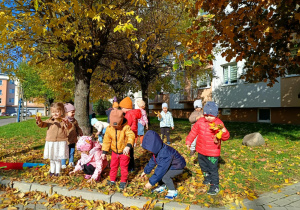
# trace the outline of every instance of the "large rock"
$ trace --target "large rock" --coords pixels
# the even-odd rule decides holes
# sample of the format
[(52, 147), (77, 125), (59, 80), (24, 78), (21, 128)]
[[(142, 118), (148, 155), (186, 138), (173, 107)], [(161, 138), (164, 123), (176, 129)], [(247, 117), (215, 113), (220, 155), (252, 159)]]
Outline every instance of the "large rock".
[(265, 141), (263, 137), (260, 133), (256, 132), (254, 133), (249, 134), (245, 136), (244, 136), (242, 144), (248, 146), (253, 147), (263, 145), (265, 144)]

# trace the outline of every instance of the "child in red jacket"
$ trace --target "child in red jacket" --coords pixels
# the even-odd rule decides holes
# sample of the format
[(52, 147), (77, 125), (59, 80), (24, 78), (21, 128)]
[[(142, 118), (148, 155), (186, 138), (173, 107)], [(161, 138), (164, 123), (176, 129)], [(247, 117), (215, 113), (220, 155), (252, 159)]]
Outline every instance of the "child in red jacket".
[[(140, 109), (132, 109), (132, 102), (130, 98), (129, 97), (125, 97), (119, 104), (119, 106), (122, 110), (125, 115), (125, 117), (129, 126), (130, 126), (135, 135), (135, 137), (137, 137), (138, 123), (138, 118), (139, 120), (142, 116), (141, 111)], [(134, 163), (134, 148), (131, 148), (130, 151), (130, 161), (128, 171), (134, 171), (135, 164)]]
[(186, 138), (186, 144), (189, 149), (196, 136), (197, 137), (196, 150), (198, 153), (198, 159), (200, 167), (204, 175), (204, 179), (203, 184), (210, 184), (210, 188), (207, 194), (212, 195), (216, 195), (219, 191), (219, 182), (218, 165), (218, 161), (220, 156), (221, 146), (221, 141), (225, 141), (229, 139), (230, 135), (223, 123), (218, 117), (218, 107), (215, 102), (209, 101), (204, 107), (203, 111), (204, 117), (201, 117), (193, 126), (189, 134)]

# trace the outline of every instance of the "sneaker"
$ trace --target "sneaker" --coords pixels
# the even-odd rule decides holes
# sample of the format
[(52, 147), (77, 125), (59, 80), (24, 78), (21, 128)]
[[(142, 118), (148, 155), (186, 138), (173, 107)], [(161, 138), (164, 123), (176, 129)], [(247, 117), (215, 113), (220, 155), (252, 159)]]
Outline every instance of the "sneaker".
[(74, 163), (72, 162), (71, 161), (68, 165), (68, 166), (73, 167), (74, 167)]
[(54, 176), (59, 177), (60, 175), (60, 173), (55, 173)]
[(212, 195), (217, 195), (219, 192), (220, 191), (218, 186), (217, 185), (213, 185), (213, 183), (210, 187), (209, 192), (208, 190), (207, 194)]
[(165, 197), (165, 199), (173, 199), (178, 195), (178, 191), (176, 190), (168, 190), (168, 193)]
[(208, 173), (204, 172), (204, 180), (202, 184), (207, 185), (211, 183), (211, 180)]
[(66, 165), (62, 165), (61, 167), (62, 169), (66, 169), (67, 166)]
[(125, 188), (127, 183), (125, 182), (120, 182), (119, 186), (120, 190), (124, 190), (124, 188)]
[(196, 150), (190, 150), (190, 156), (193, 156), (195, 154)]
[(50, 172), (49, 176), (51, 177), (54, 176), (54, 175), (55, 174)]
[(107, 185), (112, 186), (114, 186), (116, 183), (113, 181), (107, 181)]
[(152, 192), (156, 192), (161, 193), (164, 191), (165, 191), (166, 187), (166, 185), (163, 185), (159, 186), (152, 191)]

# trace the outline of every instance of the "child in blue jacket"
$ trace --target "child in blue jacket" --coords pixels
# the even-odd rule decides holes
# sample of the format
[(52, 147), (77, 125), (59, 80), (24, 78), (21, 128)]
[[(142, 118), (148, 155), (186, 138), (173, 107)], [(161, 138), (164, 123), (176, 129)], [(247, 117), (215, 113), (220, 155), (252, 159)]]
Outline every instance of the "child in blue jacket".
[(145, 189), (149, 189), (157, 183), (160, 185), (152, 191), (161, 193), (168, 187), (168, 194), (164, 197), (168, 199), (173, 199), (179, 194), (175, 188), (172, 178), (182, 173), (184, 168), (186, 165), (185, 159), (173, 148), (163, 143), (160, 137), (156, 132), (149, 130), (145, 135), (142, 143), (142, 147), (154, 154), (153, 155), (149, 162), (144, 169), (144, 172), (141, 174), (142, 178), (145, 174), (149, 174), (156, 165), (157, 165), (154, 173), (149, 180), (149, 182), (145, 185)]

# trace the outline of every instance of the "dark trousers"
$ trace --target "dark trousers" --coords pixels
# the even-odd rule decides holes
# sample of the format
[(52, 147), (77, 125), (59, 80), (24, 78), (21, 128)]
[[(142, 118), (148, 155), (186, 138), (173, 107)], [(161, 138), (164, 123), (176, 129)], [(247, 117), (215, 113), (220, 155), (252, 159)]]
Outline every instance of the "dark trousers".
[(174, 190), (176, 189), (173, 182), (172, 178), (173, 178), (178, 175), (182, 173), (183, 171), (183, 169), (179, 170), (171, 170), (167, 171), (167, 172), (163, 177), (161, 181), (160, 180), (159, 185), (161, 185), (166, 184), (167, 188), (169, 189), (167, 190)]
[(170, 143), (170, 127), (161, 127), (161, 133), (162, 137), (161, 135), (162, 141), (164, 138), (164, 134), (167, 138), (167, 142)]
[(203, 173), (207, 173), (209, 179), (211, 184), (215, 185), (219, 185), (219, 180), (218, 167), (218, 163), (219, 157), (215, 157), (205, 156), (199, 153), (198, 154), (198, 161), (201, 169)]
[(134, 148), (132, 148), (134, 147), (130, 148), (130, 161), (128, 165), (128, 171), (134, 171), (135, 167), (134, 154)]
[(84, 164), (83, 167), (84, 167), (83, 170), (84, 173), (89, 175), (93, 175), (95, 170), (95, 167), (91, 164)]

